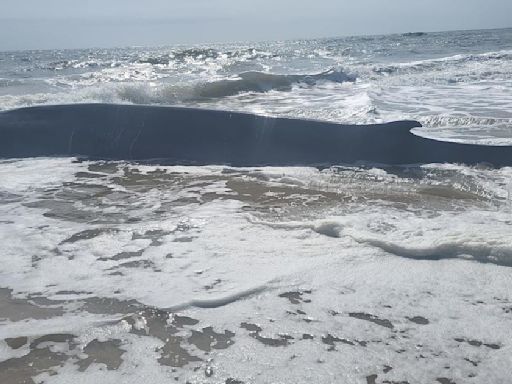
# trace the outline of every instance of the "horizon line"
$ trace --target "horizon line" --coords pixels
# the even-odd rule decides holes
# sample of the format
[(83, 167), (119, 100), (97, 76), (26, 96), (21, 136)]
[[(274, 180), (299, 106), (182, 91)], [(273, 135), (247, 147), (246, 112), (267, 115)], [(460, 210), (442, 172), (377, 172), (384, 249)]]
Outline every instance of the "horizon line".
[[(190, 46), (199, 46), (208, 44), (217, 45), (242, 44), (245, 43), (257, 43), (303, 41), (335, 39), (362, 37), (381, 37), (386, 36), (401, 35), (409, 33), (418, 33), (433, 34), (455, 32), (488, 31), (512, 29), (512, 26), (504, 27), (476, 28), (445, 30), (422, 30), (412, 31), (414, 30), (390, 32), (391, 33), (346, 34), (334, 36), (302, 37), (296, 37), (280, 39), (253, 39), (222, 41), (204, 41), (200, 42), (159, 44), (144, 44), (122, 45), (102, 46), (74, 47), (52, 48), (38, 48), (0, 49), (0, 53), (23, 52), (68, 51), (88, 50), (105, 49), (124, 49), (147, 48), (166, 48)], [(7, 19), (0, 18), (0, 22)]]

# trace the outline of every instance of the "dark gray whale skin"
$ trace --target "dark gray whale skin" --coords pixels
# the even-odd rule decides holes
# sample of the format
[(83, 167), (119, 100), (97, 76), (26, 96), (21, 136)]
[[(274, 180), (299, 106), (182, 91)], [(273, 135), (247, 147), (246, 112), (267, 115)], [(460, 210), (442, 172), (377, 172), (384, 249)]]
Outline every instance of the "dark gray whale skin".
[(487, 163), (498, 167), (512, 165), (512, 147), (463, 144), (437, 141), (416, 136), (409, 131), (413, 128), (422, 126), (416, 121), (404, 121), (373, 125), (344, 125), (317, 121), (281, 118), (272, 118), (242, 113), (190, 108), (104, 104), (76, 104), (66, 105), (30, 107), (0, 113), (0, 158), (14, 158), (60, 156), (73, 156), (97, 159), (132, 160), (168, 164), (221, 164), (235, 166), (293, 165), (328, 166), (363, 162), (367, 163), (397, 165), (431, 163), (463, 163), (468, 164)]

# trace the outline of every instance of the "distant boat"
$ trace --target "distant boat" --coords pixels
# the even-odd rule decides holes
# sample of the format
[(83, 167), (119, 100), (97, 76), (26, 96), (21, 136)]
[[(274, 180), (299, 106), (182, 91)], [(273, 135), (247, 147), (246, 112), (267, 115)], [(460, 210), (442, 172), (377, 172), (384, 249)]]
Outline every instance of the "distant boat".
[(410, 32), (406, 33), (403, 33), (402, 36), (407, 37), (421, 37), (427, 35), (427, 33), (425, 32)]

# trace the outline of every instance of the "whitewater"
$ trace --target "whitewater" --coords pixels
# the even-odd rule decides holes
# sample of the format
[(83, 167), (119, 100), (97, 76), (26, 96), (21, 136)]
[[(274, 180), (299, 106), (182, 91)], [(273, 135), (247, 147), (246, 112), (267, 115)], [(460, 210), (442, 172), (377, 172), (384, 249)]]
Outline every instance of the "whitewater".
[[(277, 167), (186, 166), (79, 158), (0, 159), (0, 383), (237, 383), (509, 383), (512, 376), (512, 168), (457, 164), (341, 164), (329, 168)], [(95, 103), (167, 105), (236, 111), (274, 117), (304, 118), (347, 124), (370, 124), (414, 119), (424, 126), (413, 130), (420, 136), (459, 143), (512, 145), (512, 29), (504, 29), (268, 42), (104, 49), (0, 52), (0, 111), (40, 105)]]

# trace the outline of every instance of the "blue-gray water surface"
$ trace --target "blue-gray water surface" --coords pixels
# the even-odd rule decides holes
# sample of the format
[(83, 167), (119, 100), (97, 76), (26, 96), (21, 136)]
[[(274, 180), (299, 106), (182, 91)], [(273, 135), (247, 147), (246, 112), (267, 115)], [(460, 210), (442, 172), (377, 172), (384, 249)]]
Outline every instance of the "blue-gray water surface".
[(247, 111), (277, 116), (302, 117), (350, 123), (378, 122), (402, 119), (417, 119), (426, 127), (421, 134), (452, 140), (505, 144), (511, 141), (512, 101), (512, 29), (399, 34), (395, 35), (335, 38), (327, 39), (146, 48), (141, 47), (102, 49), (0, 52), (0, 109), (8, 109), (29, 105), (90, 102), (106, 102), (148, 104), (178, 104)]

